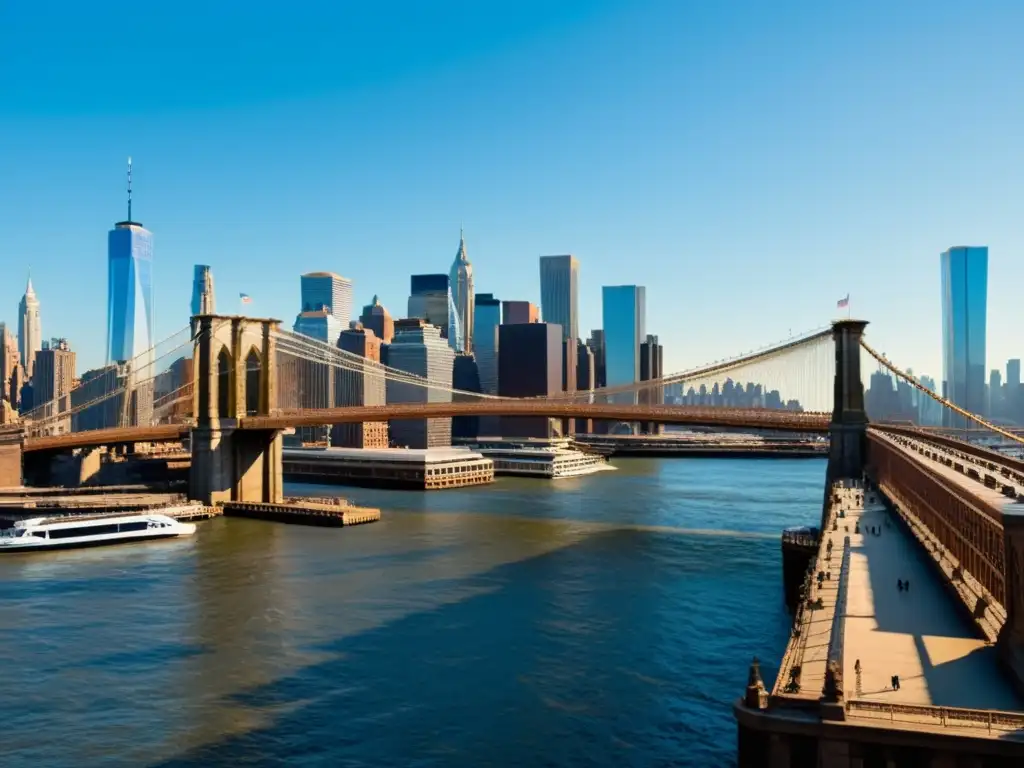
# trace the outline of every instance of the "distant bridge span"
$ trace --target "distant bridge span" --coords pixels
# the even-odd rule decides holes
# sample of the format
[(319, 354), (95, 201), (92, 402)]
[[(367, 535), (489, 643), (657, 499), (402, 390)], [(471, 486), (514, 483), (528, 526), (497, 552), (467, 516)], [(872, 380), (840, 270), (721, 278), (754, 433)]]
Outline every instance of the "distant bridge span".
[[(488, 415), (507, 416), (593, 419), (627, 422), (652, 422), (668, 424), (827, 434), (830, 414), (767, 409), (726, 408), (720, 407), (574, 403), (553, 399), (490, 399), (472, 402), (414, 403), (286, 411), (280, 411), (264, 416), (246, 416), (237, 420), (237, 428), (244, 430), (279, 430), (293, 427), (406, 419)], [(164, 442), (178, 440), (188, 434), (189, 425), (173, 424), (144, 427), (111, 428), (52, 436), (28, 437), (23, 450), (37, 451), (106, 446), (138, 442)]]
[(276, 429), (327, 424), (382, 421), (396, 419), (439, 418), (461, 416), (509, 416), (589, 419), (628, 422), (649, 422), (695, 426), (727, 427), (824, 434), (828, 432), (830, 414), (767, 409), (653, 405), (573, 403), (557, 399), (513, 399), (509, 398), (464, 402), (390, 404), (385, 406), (361, 406), (326, 409), (281, 411), (265, 416), (247, 416), (238, 421), (242, 429)]

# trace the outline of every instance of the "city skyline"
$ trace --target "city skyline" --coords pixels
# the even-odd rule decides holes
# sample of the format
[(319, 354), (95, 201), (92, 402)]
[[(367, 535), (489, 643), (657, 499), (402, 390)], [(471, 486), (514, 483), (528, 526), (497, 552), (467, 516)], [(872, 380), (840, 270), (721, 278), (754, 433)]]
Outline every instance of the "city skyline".
[[(649, 320), (666, 346), (665, 370), (680, 370), (826, 323), (838, 298), (850, 293), (852, 314), (871, 321), (867, 338), (900, 364), (941, 378), (941, 308), (933, 255), (955, 242), (984, 242), (991, 248), (988, 355), (993, 361), (1021, 356), (1012, 329), (1019, 315), (1013, 286), (1021, 283), (1024, 240), (1009, 202), (1020, 196), (1022, 182), (1005, 174), (1008, 161), (1022, 154), (1021, 141), (1011, 130), (1021, 110), (999, 86), (1019, 54), (1009, 32), (1023, 16), (1018, 8), (974, 14), (940, 1), (926, 14), (869, 4), (853, 9), (788, 8), (770, 18), (753, 4), (745, 15), (653, 4), (566, 6), (546, 14), (530, 2), (509, 12), (500, 44), (484, 15), (440, 13), (430, 33), (463, 42), (441, 64), (422, 42), (348, 66), (332, 59), (311, 79), (279, 77), (268, 93), (261, 65), (183, 92), (159, 70), (170, 59), (160, 46), (133, 71), (135, 99), (112, 98), (105, 58), (56, 73), (28, 66), (35, 56), (59, 56), (70, 19), (47, 20), (48, 36), (27, 34), (8, 49), (13, 67), (25, 75), (12, 85), (0, 139), (17, 148), (4, 176), (19, 193), (0, 215), (0, 251), (34, 273), (48, 328), (70, 337), (84, 366), (100, 363), (102, 340), (75, 335), (104, 323), (103, 310), (80, 299), (104, 292), (102, 227), (122, 199), (123, 157), (133, 151), (146, 191), (146, 221), (161, 240), (155, 291), (158, 339), (186, 323), (171, 309), (185, 306), (192, 264), (211, 264), (223, 295), (250, 294), (253, 312), (291, 320), (296, 309), (286, 287), (300, 271), (330, 268), (353, 279), (359, 306), (375, 295), (400, 313), (408, 274), (447, 268), (451, 230), (463, 218), (473, 230), (477, 291), (540, 302), (536, 275), (517, 266), (547, 252), (573, 252), (581, 259), (579, 328), (599, 326), (601, 285), (632, 282), (648, 285)], [(986, 40), (985, 55), (962, 60), (937, 53), (966, 32)], [(201, 40), (189, 68), (220, 73), (229, 64), (217, 47)], [(965, 130), (942, 116), (964, 104), (983, 105), (987, 117)], [(619, 73), (606, 65), (641, 30), (647, 42)], [(8, 282), (0, 295), (0, 318), (12, 324), (21, 286)], [(687, 335), (679, 318), (719, 316), (714, 334)], [(371, 43), (387, 40), (385, 19), (369, 14), (360, 28)], [(99, 32), (113, 27), (108, 9), (74, 21)], [(30, 29), (38, 11), (18, 8), (11, 27)], [(701, 44), (679, 46), (671, 29), (693, 28)], [(813, 18), (819, 31), (811, 41), (793, 32)], [(325, 30), (338, 29), (343, 16), (326, 9)], [(755, 65), (770, 51), (779, 64), (767, 72)], [(587, 96), (594, 81), (606, 84), (601, 100)], [(767, 24), (771, 35), (736, 47)], [(930, 35), (897, 34), (925, 23)], [(726, 64), (717, 55), (723, 48), (740, 52)], [(930, 95), (917, 101), (901, 97), (910, 90)], [(922, 320), (904, 329), (905, 316)], [(61, 227), (47, 226), (57, 211)]]

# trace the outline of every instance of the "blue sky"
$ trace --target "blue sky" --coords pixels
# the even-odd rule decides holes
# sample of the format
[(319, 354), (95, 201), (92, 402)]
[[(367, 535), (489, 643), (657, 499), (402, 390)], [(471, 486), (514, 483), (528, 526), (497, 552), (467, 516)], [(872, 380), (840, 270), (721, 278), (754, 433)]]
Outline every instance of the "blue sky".
[(662, 336), (669, 370), (738, 353), (831, 320), (837, 300), (849, 292), (854, 314), (870, 320), (870, 340), (899, 364), (936, 375), (940, 372), (939, 252), (954, 243), (990, 245), (989, 368), (1022, 354), (1024, 120), (1022, 96), (1024, 5), (1013, 2), (697, 2), (648, 0), (311, 2), (286, 7), (270, 2), (76, 3), (7, 3), (0, 18), (0, 320), (14, 321), (29, 264), (42, 305), (43, 335), (66, 335), (80, 354), (80, 370), (103, 361), (107, 229), (125, 215), (124, 164), (129, 153), (135, 160), (135, 217), (155, 233), (157, 337), (186, 325), (193, 263), (213, 265), (220, 312), (237, 311), (239, 291), (253, 296), (250, 312), (294, 320), (301, 271), (333, 270), (353, 279), (359, 306), (377, 294), (397, 316), (404, 312), (410, 273), (448, 270), (463, 222), (478, 292), (539, 301), (538, 255), (571, 252), (581, 259), (581, 330), (600, 326), (600, 285), (634, 283), (648, 286), (648, 330)]

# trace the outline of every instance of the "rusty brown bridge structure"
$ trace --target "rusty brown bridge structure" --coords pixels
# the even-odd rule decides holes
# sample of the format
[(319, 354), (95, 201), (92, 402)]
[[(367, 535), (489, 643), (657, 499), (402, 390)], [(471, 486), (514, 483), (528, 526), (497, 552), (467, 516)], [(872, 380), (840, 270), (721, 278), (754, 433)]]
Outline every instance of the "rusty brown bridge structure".
[[(739, 764), (745, 767), (1024, 766), (1024, 462), (950, 435), (906, 425), (870, 424), (864, 408), (862, 360), (876, 363), (938, 401), (968, 429), (1023, 444), (1022, 437), (949, 403), (871, 348), (864, 339), (865, 321), (850, 320), (738, 357), (638, 384), (531, 398), (504, 398), (458, 390), (285, 331), (275, 319), (203, 315), (193, 318), (186, 335), (119, 369), (116, 386), (78, 402), (44, 404), (19, 425), (0, 428), (0, 485), (21, 483), (22, 464), (44, 463), (59, 455), (83, 455), (107, 447), (187, 440), (191, 452), (190, 497), (208, 504), (226, 501), (278, 503), (283, 498), (282, 434), (292, 428), (467, 416), (496, 416), (648, 422), (829, 436), (829, 451), (818, 531), (788, 534), (790, 549), (807, 559), (789, 641), (779, 662), (753, 660), (743, 696), (735, 702)], [(764, 394), (745, 386), (762, 408), (729, 404), (736, 382), (763, 382)], [(681, 386), (691, 405), (665, 405), (662, 395), (669, 385)], [(767, 390), (783, 395), (768, 408)], [(727, 405), (706, 405), (709, 392)], [(766, 669), (774, 669), (774, 682), (763, 680)], [(783, 400), (792, 391), (801, 405)]]

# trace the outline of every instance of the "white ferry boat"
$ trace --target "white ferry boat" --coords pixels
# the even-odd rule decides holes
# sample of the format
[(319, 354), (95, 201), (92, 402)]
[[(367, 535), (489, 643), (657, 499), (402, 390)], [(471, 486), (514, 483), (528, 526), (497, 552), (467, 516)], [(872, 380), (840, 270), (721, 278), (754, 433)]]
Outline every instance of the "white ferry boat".
[(40, 551), (110, 545), (138, 541), (168, 538), (191, 535), (197, 530), (195, 524), (179, 522), (173, 518), (164, 514), (142, 512), (123, 515), (97, 515), (88, 517), (36, 518), (18, 521), (10, 528), (0, 531), (0, 552), (17, 552)]

